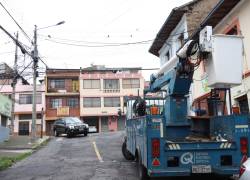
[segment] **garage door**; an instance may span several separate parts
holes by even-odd
[[[101,132],[108,132],[109,131],[108,122],[108,117],[101,117]]]
[[[125,117],[118,117],[118,121],[117,119],[118,123],[117,127],[118,125],[118,131],[126,129],[125,128]]]

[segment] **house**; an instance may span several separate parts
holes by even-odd
[[[15,92],[15,96],[13,98],[13,90],[12,85],[14,77],[14,73],[12,69],[5,63],[1,63],[0,66],[0,72],[1,76],[0,81],[0,93],[1,93],[7,96],[10,100],[10,102],[12,98],[12,103],[10,104],[14,103],[14,128],[13,135],[31,135],[32,115],[32,103],[33,89],[33,85],[30,85],[25,79],[25,78],[20,75],[19,76],[17,80]],[[41,129],[42,119],[42,109],[45,109],[44,88],[44,84],[41,84],[37,85],[37,106],[36,104],[37,110],[36,129],[37,135],[39,135],[45,131],[45,128]],[[7,121],[7,126],[11,126],[11,121]],[[11,120],[11,115],[9,117]],[[9,108],[12,109],[12,107]]]
[[[239,63],[239,67],[242,62],[243,66],[243,75],[242,73],[243,80],[241,85],[231,88],[231,97],[232,105],[240,108],[240,112],[243,114],[249,114],[250,81],[250,61],[249,57],[250,47],[250,23],[248,18],[250,17],[250,1],[246,0],[229,0],[225,1],[221,0],[215,8],[211,10],[211,11],[201,24],[201,28],[202,28],[208,25],[213,27],[213,34],[240,35],[244,37],[243,41],[244,45],[244,61]],[[195,73],[194,76],[195,79],[203,79],[200,81],[194,81],[193,92],[194,98],[193,105],[201,104],[201,109],[207,109],[206,100],[209,95],[210,90],[207,86],[206,70],[204,64],[202,63]],[[192,39],[198,39],[200,29],[196,29],[198,30],[192,35]],[[228,108],[224,109],[228,112],[231,110]]]
[[[124,112],[126,112],[124,105],[124,97],[132,95],[132,96],[143,95],[144,85],[144,79],[141,73],[141,68],[108,68],[104,66],[98,65],[93,65],[90,67],[81,69],[80,80],[80,115],[83,120],[91,126],[96,126],[99,132],[123,130],[125,125],[125,116]],[[121,112],[121,116],[117,115],[119,110]]]
[[[177,7],[173,9],[163,25],[157,35],[149,50],[149,52],[156,56],[160,58],[160,64],[161,66],[166,63],[169,59],[175,55],[176,53],[184,44],[200,27],[201,22],[207,17],[210,12],[217,4],[219,0],[194,0],[181,6]],[[191,106],[192,96],[190,92],[189,102],[188,100],[189,106]]]
[[[15,103],[14,112],[14,135],[31,135],[32,115],[32,103],[33,89],[33,85],[27,84],[28,83],[23,83],[23,79],[18,79],[16,86],[15,99],[14,97],[13,103]],[[42,118],[43,120],[42,113],[42,109],[45,110],[45,88],[44,84],[38,84],[37,87],[37,96],[36,100],[37,105],[36,106],[37,114],[36,125],[36,129],[37,135],[41,135],[40,134],[45,132],[45,128],[43,125],[43,130],[41,130]],[[11,82],[10,84],[5,84],[2,88],[0,92],[10,97],[11,99],[12,89]]]
[[[80,97],[79,85],[79,81],[80,69],[46,69],[45,83],[46,85],[45,89],[46,109],[46,114],[45,112],[46,118],[45,117],[46,125],[46,135],[52,135],[53,131],[53,125],[54,121],[60,118],[65,117],[76,117],[80,118],[80,105],[79,101]]]

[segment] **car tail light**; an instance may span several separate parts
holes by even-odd
[[[246,169],[244,165],[243,164],[240,168],[239,177],[241,177],[245,171]]]
[[[152,156],[153,158],[160,157],[160,139],[156,138],[154,139],[152,139]]]
[[[248,153],[248,139],[246,137],[242,137],[241,139],[240,137],[240,146],[241,152],[243,155],[247,155]]]

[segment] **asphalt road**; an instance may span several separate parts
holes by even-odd
[[[127,161],[123,157],[121,151],[121,146],[123,138],[123,132],[109,132],[111,133],[91,134],[87,137],[77,137],[69,139],[65,137],[52,138],[48,145],[36,152],[26,159],[16,164],[12,167],[4,171],[0,172],[0,180],[138,180],[137,176],[136,163]],[[191,178],[183,177],[181,178],[174,178],[180,180],[195,179]],[[201,177],[197,177],[196,179],[201,179]]]

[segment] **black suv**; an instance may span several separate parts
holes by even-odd
[[[68,118],[64,118],[56,120],[53,127],[54,134],[55,136],[59,136],[61,134],[67,134],[67,137],[70,137],[75,136],[79,134],[84,134],[84,136],[87,136],[89,129],[88,124],[83,123],[81,120],[75,117],[66,117]]]

